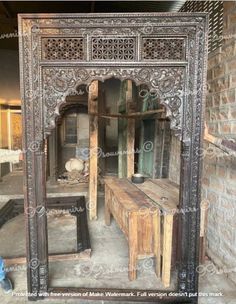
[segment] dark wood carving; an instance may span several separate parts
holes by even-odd
[[[44,161],[44,140],[54,126],[56,117],[59,113],[59,108],[65,101],[66,96],[73,93],[79,84],[89,84],[94,80],[103,81],[108,78],[130,79],[139,84],[146,84],[160,96],[161,103],[166,107],[171,123],[171,128],[181,141],[181,167],[180,208],[196,209],[196,212],[188,212],[180,216],[179,247],[179,278],[178,292],[198,292],[198,276],[196,270],[198,263],[198,255],[201,161],[199,152],[202,145],[202,138],[207,48],[207,16],[203,13],[185,13],[173,14],[139,13],[137,14],[97,14],[82,15],[78,14],[38,15],[19,15],[20,40],[21,90],[23,104],[25,164],[25,209],[30,208],[42,210],[31,217],[26,213],[27,239],[27,256],[28,262],[40,261],[36,266],[28,269],[28,291],[39,297],[39,293],[48,291],[47,221],[43,211],[46,203]],[[45,38],[67,43],[84,43],[77,46],[79,54],[71,54],[73,60],[67,59],[67,53],[53,54],[47,54],[48,43],[45,50]],[[161,43],[161,39],[168,37],[177,43],[176,52],[165,53],[167,45],[158,44],[159,53],[153,53],[157,50],[147,42]],[[109,43],[110,38],[111,53],[103,46]],[[190,297],[189,302],[193,303],[197,301],[197,297]],[[66,53],[69,47],[64,43]],[[171,296],[169,301],[173,303]]]

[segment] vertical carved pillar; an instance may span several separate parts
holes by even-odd
[[[28,297],[31,299],[35,299],[42,296],[39,294],[46,292],[48,288],[48,252],[47,229],[47,223],[45,203],[46,199],[45,174],[45,155],[43,142],[26,140],[25,145],[24,165],[25,175],[24,187],[25,197],[25,213],[26,227],[28,232],[26,237],[27,251],[27,261],[28,291],[31,295]]]
[[[189,235],[188,229],[189,223],[189,218],[187,212],[180,212],[179,217],[179,229],[178,231],[179,235],[178,239],[179,239],[177,259],[179,264],[179,280],[178,282],[179,286],[179,290],[183,291],[187,289],[187,263],[188,257]],[[180,186],[180,204],[179,208],[182,210],[187,210],[190,198],[190,188],[191,184],[190,173],[191,168],[190,157],[190,141],[188,142],[181,142],[181,163]]]
[[[50,183],[55,184],[57,180],[57,130],[55,126],[55,129],[52,130],[51,135],[50,137],[49,135],[49,164],[50,170],[49,168],[50,174],[50,178],[49,176],[50,182]]]

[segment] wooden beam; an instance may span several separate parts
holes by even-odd
[[[128,114],[114,114],[98,113],[94,114],[94,113],[91,115],[95,115],[99,117],[106,118],[130,118],[143,117],[143,116],[155,114],[159,113],[163,113],[166,111],[163,109],[159,109],[157,110],[153,110],[142,112],[135,112]],[[89,114],[90,116],[90,113]]]
[[[53,254],[49,255],[49,261],[57,261],[72,260],[89,259],[91,254],[91,249],[88,249],[80,253],[69,253]],[[26,257],[12,257],[10,258],[4,258],[4,261],[5,267],[9,267],[15,265],[19,265],[26,264]]]
[[[89,118],[90,148],[90,152],[89,175],[89,215],[91,220],[97,219],[97,189],[98,167],[98,157],[97,153],[98,145],[98,118],[96,114],[98,113],[98,80],[92,82],[89,88],[88,106],[90,115]]]

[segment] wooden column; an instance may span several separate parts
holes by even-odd
[[[55,184],[57,180],[57,133],[56,126],[52,131],[51,136],[49,136],[49,150],[48,148],[49,154],[49,172],[49,177],[50,183]]]
[[[107,120],[101,117],[100,118],[98,124],[99,131],[98,136],[98,144],[100,149],[105,153],[106,149],[106,124]],[[106,110],[106,102],[105,97],[106,99],[105,91],[101,84],[99,84],[98,97],[98,112],[99,114],[108,112]],[[100,157],[98,161],[98,165],[101,171],[102,175],[105,175],[106,169],[105,157]]]
[[[137,213],[135,212],[130,212],[129,215],[129,228],[128,226],[129,231],[129,235],[128,239],[129,245],[129,271],[128,269],[129,276],[129,280],[135,280],[137,276],[137,264],[138,240],[138,220]]]
[[[173,214],[168,214],[164,216],[164,221],[163,226],[164,224],[163,231],[164,229],[163,236],[163,256],[162,275],[162,280],[163,284],[166,288],[170,286],[171,261],[172,249],[172,245],[173,225]]]
[[[89,215],[91,220],[97,219],[97,189],[98,167],[98,157],[97,153],[98,143],[98,116],[96,115],[98,111],[98,81],[93,81],[89,88],[88,109],[89,107],[89,124],[90,152],[89,175]]]
[[[127,178],[131,177],[134,172],[134,154],[135,134],[135,119],[129,118],[127,121]],[[132,86],[132,82],[131,80],[127,80],[127,84],[126,101],[126,110],[127,114],[129,114],[133,112],[132,105],[133,101]]]

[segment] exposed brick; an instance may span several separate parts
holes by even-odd
[[[235,102],[235,91],[234,89],[229,91],[223,92],[221,93],[220,98],[221,104],[226,104]]]
[[[223,4],[223,8],[224,16],[227,12],[228,14],[228,11],[234,9],[236,5],[236,2],[234,1],[224,1]]]
[[[212,107],[213,105],[212,100],[212,96],[208,94],[206,97],[206,107]]]
[[[208,121],[209,121],[210,117],[210,111],[208,110],[206,110],[205,115],[205,120]]]
[[[231,132],[231,126],[230,122],[223,122],[219,124],[220,128],[220,133],[225,134],[230,134]]]
[[[210,121],[214,121],[218,120],[218,113],[219,109],[211,109],[210,112]]]
[[[218,54],[211,56],[213,57],[209,57],[208,62],[208,69],[212,69],[211,68],[216,66],[217,64],[221,63],[222,59],[222,54],[220,53],[216,53]]]
[[[227,183],[226,186],[226,193],[229,195],[235,196],[236,198],[236,189],[235,184],[231,184]]]
[[[229,110],[229,118],[232,119],[236,119],[236,106],[231,106]]]
[[[233,241],[233,236],[234,238],[232,230],[227,227],[224,222],[224,220],[222,224],[220,222],[219,224],[221,235],[224,240],[228,242],[226,243],[232,243]]]
[[[210,89],[213,90],[215,92],[219,92],[228,89],[231,84],[231,88],[232,87],[236,86],[236,80],[231,74],[229,78],[229,76],[226,76],[224,77],[213,81],[211,85],[212,88]]]
[[[221,208],[230,209],[234,209],[236,201],[231,198],[223,196],[222,198],[221,196],[220,203]]]
[[[234,138],[235,138],[236,130],[236,123],[234,122],[232,122],[231,125],[231,134],[234,134]]]
[[[232,156],[226,154],[219,149],[205,142],[204,147],[202,186],[203,190],[201,197],[207,199],[210,203],[210,207],[208,211],[208,224],[207,229],[208,251],[213,253],[211,258],[214,254],[216,258],[215,262],[221,265],[229,267],[236,259],[236,210],[232,209],[236,207],[236,168],[235,157],[232,162]],[[208,60],[208,69],[207,78],[208,92],[206,100],[206,113],[205,117],[208,123],[209,133],[218,137],[222,138],[226,136],[230,138],[236,138],[236,1],[224,1],[223,37],[222,46],[210,54]]]
[[[228,169],[224,166],[217,166],[217,170],[216,171],[218,176],[220,176],[222,178],[226,178],[227,177]]]
[[[236,181],[236,170],[230,170],[230,179]]]
[[[215,175],[216,173],[216,166],[212,164],[208,165],[206,167],[206,173],[208,176],[211,175]]]
[[[229,14],[228,19],[228,29],[233,28],[235,26],[236,22],[236,13],[234,9],[232,12],[232,13]]]
[[[214,134],[218,133],[217,130],[217,125],[215,124],[211,124],[208,126],[209,132],[209,133],[213,133]]]
[[[229,117],[229,109],[228,108],[224,108],[219,110],[219,114],[218,119],[221,120],[227,120]]]
[[[202,181],[203,185],[208,186],[210,185],[210,182],[208,178],[204,177],[203,179],[202,177]]]
[[[223,76],[225,73],[225,65],[223,64],[221,64],[217,66],[213,69],[213,77],[216,78]]]
[[[224,16],[226,17],[223,17],[223,28],[224,32],[228,30],[228,16]]]
[[[229,44],[224,46],[223,44],[222,48],[222,52],[221,57],[222,55],[222,60],[227,60],[232,58],[236,53],[236,49],[235,45],[236,47],[235,41],[233,41]]]
[[[213,103],[215,107],[220,105],[220,94],[214,94],[213,99]]]
[[[235,73],[236,69],[236,57],[233,57],[232,60],[231,59],[228,63],[227,61],[227,73]]]
[[[210,180],[210,186],[211,188],[217,190],[215,191],[219,191],[222,192],[224,189],[224,187],[221,180],[220,179],[215,177],[211,177]]]
[[[213,78],[213,70],[212,69],[208,69],[207,74],[207,80],[212,80]]]
[[[219,196],[215,193],[211,191],[208,191],[208,193],[207,198],[210,203],[210,206],[218,206],[219,202]]]
[[[229,83],[228,84],[230,88],[236,88],[236,74],[234,75],[235,74],[231,74],[229,77]]]

